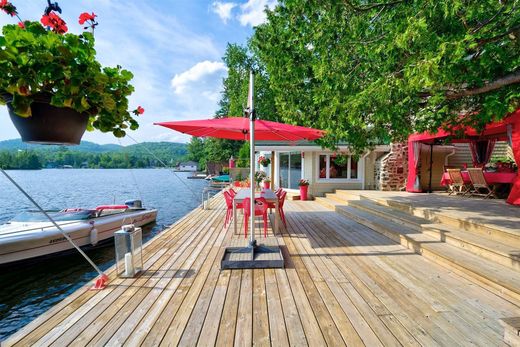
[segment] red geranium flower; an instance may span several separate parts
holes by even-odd
[[[18,14],[15,6],[7,0],[0,0],[0,10],[12,16],[13,17]]]
[[[94,21],[96,16],[93,12],[90,14],[86,12],[85,12],[81,14],[80,13],[79,20],[79,24],[82,25],[87,21]]]
[[[41,19],[41,23],[45,26],[52,28],[54,32],[61,34],[63,34],[67,32],[68,31],[68,27],[66,26],[66,22],[54,12],[51,12],[47,15],[43,15]]]
[[[135,108],[134,112],[133,110],[132,113],[138,116],[143,114],[145,110],[140,106],[138,106],[136,110]]]

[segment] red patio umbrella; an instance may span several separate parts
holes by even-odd
[[[226,118],[195,120],[154,123],[195,137],[210,137],[237,140],[249,140],[250,120],[244,117],[231,117]],[[263,120],[255,120],[254,131],[255,140],[266,141],[281,141],[294,142],[304,140],[316,140],[324,135],[324,131],[305,127],[286,124]]]
[[[315,140],[323,136],[325,132],[321,130],[310,128],[256,119],[253,101],[253,74],[251,71],[249,85],[248,106],[245,112],[245,117],[234,117],[213,119],[182,121],[154,123],[186,134],[198,137],[210,137],[237,140],[250,140],[250,176],[252,181],[255,176],[255,140],[296,142],[302,140]],[[250,218],[250,247],[254,264],[255,252],[258,251],[254,237],[254,212],[255,204],[251,204]],[[250,200],[254,201],[255,196],[254,185],[251,184]],[[242,266],[235,266],[239,268]]]

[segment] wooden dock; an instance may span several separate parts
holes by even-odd
[[[145,272],[137,279],[118,279],[111,270],[109,287],[101,291],[90,291],[85,287],[79,290],[3,342],[2,346],[52,345],[95,346],[105,345],[152,346],[160,345],[205,346],[307,346],[437,346],[497,346],[504,345],[500,318],[520,316],[519,302],[486,289],[477,282],[423,256],[362,224],[315,202],[287,201],[285,207],[288,225],[279,236],[270,231],[268,240],[258,238],[262,242],[281,245],[286,259],[286,269],[230,270],[220,271],[220,261],[225,246],[245,243],[243,236],[233,235],[232,228],[223,229],[225,206],[222,196],[218,195],[214,198],[211,210],[196,209],[148,243],[145,248]]]

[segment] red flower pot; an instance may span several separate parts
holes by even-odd
[[[234,181],[234,186],[237,187],[241,187],[242,186],[242,182],[240,181]]]
[[[304,200],[304,201],[308,199],[308,185],[304,185],[299,187],[300,193],[300,200]]]
[[[270,182],[263,182],[263,185],[265,189],[270,189]]]

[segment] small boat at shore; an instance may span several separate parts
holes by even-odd
[[[157,209],[142,208],[140,200],[131,200],[122,205],[107,205],[99,206],[94,209],[86,209],[76,208],[57,211],[46,211],[71,238],[75,244],[82,248],[91,248],[112,241],[114,232],[120,229],[122,225],[133,224],[138,227],[155,222],[157,215]],[[71,251],[73,247],[56,227],[39,211],[27,211],[19,214],[9,222],[0,226],[0,266],[33,260],[43,257]]]

